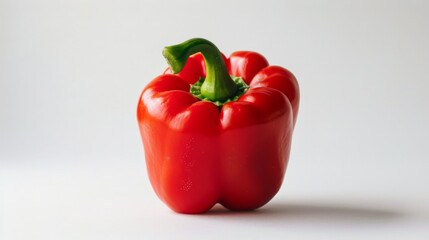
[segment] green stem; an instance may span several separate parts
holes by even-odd
[[[185,65],[189,56],[199,52],[203,55],[206,67],[206,78],[201,87],[201,94],[205,97],[213,101],[222,101],[234,96],[237,90],[236,83],[231,78],[227,70],[225,63],[221,54],[217,47],[209,41],[201,38],[194,38],[177,45],[170,46],[163,49],[163,56],[166,58],[172,72],[177,73],[181,71]]]

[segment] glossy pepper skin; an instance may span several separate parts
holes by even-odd
[[[199,53],[187,57],[186,65],[175,75],[168,69],[149,83],[144,89],[138,102],[137,117],[145,152],[147,168],[150,181],[158,197],[173,210],[180,213],[200,213],[209,210],[214,204],[219,203],[231,210],[251,210],[261,207],[274,197],[280,188],[286,171],[291,145],[291,138],[297,115],[299,103],[299,88],[295,76],[284,68],[277,66],[269,66],[267,60],[257,52],[239,51],[226,58],[222,55],[222,59],[229,75],[241,77],[251,87],[236,101],[228,102],[220,109],[209,101],[201,101],[190,93],[190,84],[207,75],[206,62],[208,57]]]

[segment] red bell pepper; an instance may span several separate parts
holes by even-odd
[[[214,204],[219,203],[231,210],[249,210],[259,208],[268,202],[280,189],[288,162],[292,134],[297,115],[299,102],[299,88],[296,79],[292,73],[280,66],[269,66],[267,60],[261,55],[255,52],[243,51],[233,53],[227,60],[214,44],[204,39],[192,39],[180,44],[164,48],[163,53],[171,67],[147,85],[141,95],[138,105],[137,116],[144,147],[148,173],[152,185],[158,197],[174,211],[182,213],[200,213],[209,210]]]

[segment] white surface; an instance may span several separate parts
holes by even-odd
[[[242,238],[247,239],[399,239],[428,239],[428,208],[422,205],[428,202],[427,196],[412,189],[425,190],[425,183],[411,187],[416,182],[410,174],[407,179],[394,181],[395,177],[391,174],[370,173],[364,168],[357,168],[358,174],[338,174],[322,166],[317,172],[295,162],[291,167],[283,189],[275,199],[262,209],[253,212],[233,213],[216,206],[213,211],[203,215],[183,215],[174,213],[164,206],[154,195],[145,177],[143,164],[137,163],[124,166],[120,163],[113,165],[70,164],[31,166],[20,166],[6,167],[6,171],[1,172],[4,183],[2,187],[3,195],[2,223],[3,239],[152,239],[157,238],[204,239]]]
[[[163,238],[198,239],[206,238],[341,239],[429,239],[428,145],[429,129],[428,71],[429,67],[429,7],[426,1],[360,1],[356,4],[337,1],[263,1],[255,3],[240,1],[215,1],[208,3],[197,1],[159,2],[129,1],[14,1],[2,0],[0,7],[0,239],[140,239]],[[227,55],[236,50],[253,50],[264,54],[271,63],[289,68],[299,80],[302,98],[287,175],[281,191],[267,206],[255,212],[231,213],[218,208],[206,215],[181,215],[173,213],[158,200],[151,189],[145,170],[143,151],[135,116],[138,96],[145,85],[165,69],[166,64],[161,55],[161,48],[197,36],[210,39]]]

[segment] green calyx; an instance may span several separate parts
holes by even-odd
[[[209,101],[213,103],[218,107],[220,108],[225,104],[232,101],[237,101],[239,98],[241,96],[246,92],[249,87],[244,81],[241,77],[230,76],[236,85],[237,86],[237,90],[235,94],[229,98],[225,100],[221,101],[219,100],[215,101],[211,100],[203,95],[201,92],[201,86],[205,83],[205,79],[201,77],[200,78],[196,83],[191,85],[190,92],[193,95],[199,99],[205,101]]]
[[[206,78],[199,87],[201,97],[205,100],[213,102],[224,102],[235,98],[237,94],[237,86],[236,81],[233,80],[229,74],[221,53],[215,45],[209,41],[201,38],[194,38],[179,44],[163,48],[163,56],[166,58],[172,72],[177,73],[183,69],[189,56],[199,52],[203,55],[206,67]]]

